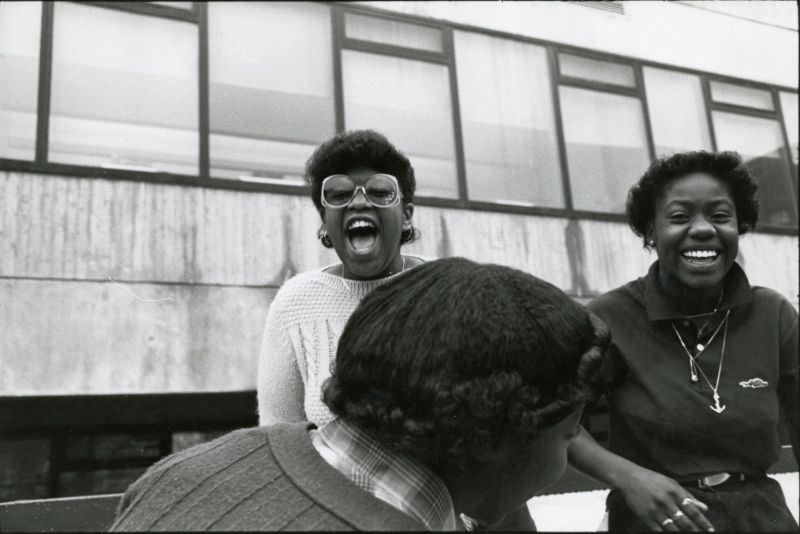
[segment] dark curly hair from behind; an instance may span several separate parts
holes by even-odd
[[[597,386],[591,383],[609,340],[606,326],[552,284],[510,267],[476,263],[459,257],[428,262],[403,274],[372,291],[351,316],[339,341],[335,371],[324,387],[323,399],[333,413],[355,424],[392,449],[413,456],[428,465],[456,472],[465,470],[472,460],[494,449],[503,439],[512,438],[527,444],[545,428],[562,420],[581,404],[591,399]]]
[[[757,182],[737,152],[729,151],[718,152],[698,151],[691,151],[671,155],[655,160],[638,181],[629,191],[626,204],[626,211],[629,225],[636,234],[643,238],[645,247],[649,247],[646,238],[654,222],[656,200],[662,193],[666,185],[673,180],[694,173],[706,173],[716,178],[726,185],[730,190],[736,211],[739,235],[755,228],[758,218],[759,203],[756,197]]]
[[[403,204],[413,202],[416,186],[414,170],[408,158],[403,154],[383,135],[373,130],[354,130],[338,134],[321,144],[310,157],[306,164],[306,179],[311,186],[311,198],[321,216],[325,212],[321,202],[321,187],[323,179],[333,174],[343,174],[361,167],[371,168],[378,172],[389,174],[397,178],[401,190]],[[401,243],[413,242],[418,236],[418,231],[413,227],[402,231]]]

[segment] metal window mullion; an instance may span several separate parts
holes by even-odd
[[[341,7],[332,5],[331,12],[332,59],[335,121],[335,127],[336,133],[340,133],[344,131],[346,126],[345,119],[342,56],[343,48],[342,44],[344,31],[344,13]]]
[[[42,10],[40,38],[38,88],[37,103],[37,119],[35,153],[35,162],[39,165],[46,165],[48,156],[49,132],[49,122],[51,105],[52,73],[54,26],[54,2],[42,2]]]
[[[449,64],[449,60],[445,53],[415,49],[406,47],[350,38],[342,35],[341,40],[342,47],[348,49],[357,51],[407,59],[442,64]],[[443,47],[446,46],[444,34],[443,37]]]
[[[468,194],[468,187],[466,173],[465,150],[464,151],[458,84],[454,45],[453,31],[448,28],[442,28],[443,47],[449,60],[448,69],[450,88],[451,107],[456,169],[457,173],[458,198],[465,207],[469,199]]]
[[[198,152],[198,173],[201,178],[208,178],[210,174],[210,122],[209,93],[210,87],[209,62],[208,7],[206,3],[195,4],[196,8],[198,32],[198,139],[199,143]]]
[[[569,173],[567,152],[560,101],[559,82],[559,69],[557,55],[557,51],[551,47],[547,47],[546,50],[548,62],[551,97],[554,114],[554,124],[559,154],[559,158],[561,169],[561,177],[564,200],[564,206],[568,214],[574,211],[571,188],[571,182]]]
[[[198,13],[195,8],[198,4],[202,4],[205,2],[194,2],[191,9],[185,9],[138,1],[131,2],[105,1],[97,1],[93,2],[74,2],[85,6],[103,8],[123,12],[147,16],[152,16],[186,22],[197,22]]]
[[[715,153],[718,149],[715,124],[713,120],[712,107],[712,103],[710,93],[710,88],[708,79],[705,77],[700,77],[702,91],[706,117],[707,118],[708,128],[711,144],[711,148]]]
[[[641,88],[641,94],[640,99],[645,127],[645,133],[651,162],[656,160],[656,153],[652,123],[650,118],[646,87],[644,81],[642,64],[637,64],[633,66],[637,85]]]
[[[796,219],[800,218],[798,213],[797,202],[798,196],[797,169],[792,159],[792,152],[786,129],[782,107],[778,90],[773,89],[771,92],[772,102],[778,116],[777,118],[780,128],[782,137],[786,151],[786,164],[789,174],[789,186],[792,193],[794,202],[791,203],[795,211],[795,215]]]

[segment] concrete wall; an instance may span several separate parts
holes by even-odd
[[[0,395],[238,390],[255,387],[255,371],[262,326],[270,302],[281,283],[295,273],[334,262],[336,256],[317,242],[318,214],[305,196],[241,192],[101,179],[50,176],[0,171]],[[404,250],[433,258],[455,255],[513,266],[545,278],[577,297],[587,298],[641,275],[654,259],[624,224],[424,207],[418,207],[414,219],[423,236]],[[797,306],[798,238],[755,233],[741,239],[741,259],[752,281],[781,291]]]
[[[368,1],[359,3],[381,9],[475,26],[652,61],[769,83],[794,87],[798,86],[798,56],[797,3],[781,1],[751,2],[686,2],[624,1],[624,15],[592,8],[577,2],[497,2],[493,1],[461,2],[438,1],[428,2],[404,1],[394,2]]]

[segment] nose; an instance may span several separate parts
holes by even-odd
[[[716,231],[715,228],[705,216],[697,216],[692,221],[689,230],[689,235],[694,238],[699,239],[706,239],[714,236]]]
[[[358,187],[355,192],[348,206],[348,207],[358,209],[362,209],[370,206],[369,202],[366,196],[366,193],[363,187]]]

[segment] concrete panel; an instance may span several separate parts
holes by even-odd
[[[0,395],[241,390],[255,387],[255,374],[264,318],[275,291],[271,289],[201,286],[17,280],[0,280],[0,359],[3,371],[0,375]]]
[[[431,258],[462,256],[476,261],[503,264],[529,272],[567,290],[571,288],[571,273],[566,241],[567,219],[451,209],[418,207],[415,213],[415,224],[423,235],[420,240],[407,246],[404,250]]]
[[[798,255],[798,237],[753,233],[743,235],[739,242],[740,253],[738,261],[742,264],[751,284],[768,287],[781,293],[785,296],[798,308],[798,296],[800,281],[798,277],[799,260]]]
[[[0,276],[69,279],[147,281],[243,285],[279,285],[288,275],[334,261],[334,254],[320,246],[315,236],[320,220],[310,200],[303,196],[251,193],[169,185],[86,178],[67,178],[0,171]]]
[[[582,230],[585,248],[584,273],[589,292],[595,295],[603,293],[644,275],[652,262],[657,259],[655,252],[650,252],[643,247],[641,239],[635,235],[625,223],[582,220],[579,224]]]

